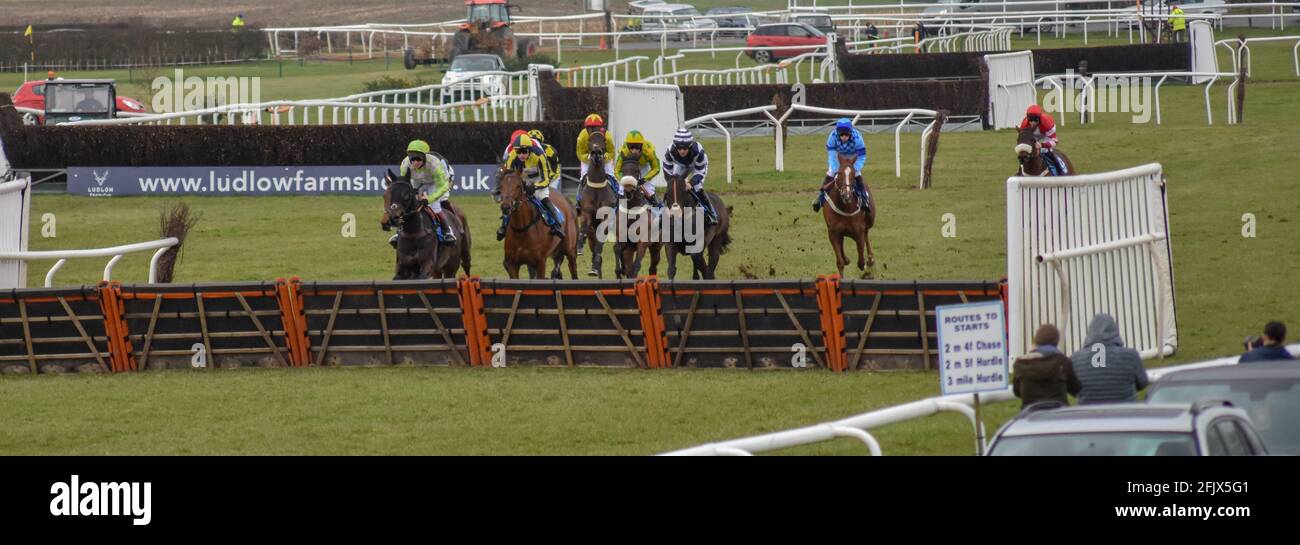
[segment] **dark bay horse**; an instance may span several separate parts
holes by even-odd
[[[603,133],[595,132],[589,136],[589,158],[587,174],[579,185],[577,199],[580,217],[579,238],[577,245],[580,252],[585,244],[591,253],[592,265],[587,275],[601,277],[603,242],[596,235],[599,219],[596,212],[603,208],[611,209],[617,205],[617,199],[613,188],[609,187],[605,170],[607,141]]]
[[[566,197],[557,191],[550,193],[549,200],[564,216],[562,228],[566,236],[562,239],[552,235],[538,208],[531,203],[534,187],[524,182],[521,173],[513,170],[505,170],[498,174],[498,184],[493,196],[499,200],[502,213],[508,217],[507,232],[504,241],[504,268],[511,278],[519,278],[520,266],[527,266],[531,279],[542,279],[548,258],[553,257],[555,261],[551,274],[551,279],[562,279],[561,266],[567,257],[570,276],[576,280],[576,222],[573,209]]]
[[[858,254],[857,266],[861,271],[874,264],[874,254],[869,243],[869,231],[874,225],[877,205],[874,196],[867,210],[863,211],[859,205],[859,198],[852,187],[857,173],[854,169],[855,156],[840,154],[839,159],[839,168],[830,187],[823,189],[827,192],[826,205],[822,210],[830,242],[836,258],[837,271],[842,277],[844,268],[849,262],[844,250],[844,240],[847,236],[856,242]],[[867,187],[865,177],[863,183]],[[871,194],[868,186],[867,193]]]
[[[1020,166],[1017,175],[1022,176],[1050,176],[1051,173],[1041,152],[1040,146],[1035,139],[1032,128],[1020,129],[1014,150],[1017,155]],[[1065,164],[1069,174],[1076,174],[1077,172],[1069,157],[1058,149],[1054,149],[1053,153]]]
[[[449,206],[444,209],[445,227],[451,229],[457,238],[452,244],[439,244],[432,219],[423,201],[417,200],[417,191],[410,185],[409,176],[399,178],[390,169],[386,174],[387,188],[383,196],[385,211],[380,225],[386,230],[391,226],[399,227],[399,235],[397,243],[395,280],[441,278],[454,278],[459,267],[469,276],[471,267],[470,252],[471,242],[466,220],[462,212]]]
[[[620,203],[615,218],[615,236],[614,253],[616,257],[616,278],[634,278],[638,275],[642,261],[647,251],[653,251],[652,258],[651,275],[657,267],[659,242],[650,242],[659,240],[657,231],[659,223],[646,195],[634,183],[623,185],[622,190],[625,197]]]
[[[680,233],[674,233],[673,240],[665,241],[668,261],[668,275],[670,279],[675,278],[677,253],[681,253],[689,256],[694,266],[693,279],[714,279],[720,256],[729,247],[731,240],[729,233],[729,218],[731,211],[716,194],[706,191],[706,196],[710,201],[718,218],[717,222],[704,228],[702,247],[694,253],[690,253],[690,247],[696,245],[682,237]],[[683,219],[683,226],[705,213],[683,176],[664,174],[667,186],[664,198],[665,212],[660,221],[672,221],[672,215],[681,212]],[[708,255],[706,262],[705,251]],[[692,235],[699,236],[699,232]]]

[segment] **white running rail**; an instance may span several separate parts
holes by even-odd
[[[56,259],[56,263],[49,269],[45,277],[44,287],[53,287],[54,276],[70,258],[93,258],[112,257],[104,268],[102,279],[106,281],[112,280],[112,272],[116,264],[127,254],[155,250],[150,261],[148,283],[156,283],[157,275],[157,263],[166,250],[179,243],[178,239],[171,237],[157,240],[96,249],[40,251],[0,251],[0,262],[11,261],[27,262],[25,261]]]
[[[758,107],[710,114],[685,121],[683,127],[690,128],[711,122],[715,128],[723,134],[725,140],[726,154],[726,164],[727,184],[732,183],[732,134],[719,120],[724,119],[749,116],[760,113],[764,114],[774,127],[779,124],[778,120],[770,113],[776,110],[776,105]]]
[[[846,117],[850,117],[854,124],[864,118],[899,119],[894,128],[894,149],[896,177],[901,177],[901,131],[913,121],[920,122],[928,117],[930,121],[922,131],[920,145],[920,165],[924,165],[928,150],[926,145],[929,136],[935,128],[935,119],[938,114],[935,110],[912,108],[884,110],[848,110],[816,107],[796,104],[790,107],[779,119],[776,129],[777,133],[775,151],[778,172],[784,172],[783,127],[790,116],[797,111]],[[923,171],[918,174],[920,181],[924,182],[924,169],[917,169]]]

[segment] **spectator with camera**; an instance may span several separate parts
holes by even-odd
[[[1265,325],[1263,336],[1249,339],[1246,344],[1248,351],[1240,357],[1239,363],[1285,360],[1292,360],[1296,359],[1286,350],[1284,344],[1286,333],[1286,328],[1284,324],[1275,320]]]

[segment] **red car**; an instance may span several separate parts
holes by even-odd
[[[745,53],[760,63],[770,62],[783,58],[788,58],[815,51],[815,48],[803,49],[783,49],[777,50],[757,49],[765,46],[769,47],[782,46],[824,46],[827,42],[826,34],[804,23],[786,22],[760,25],[747,37],[747,46],[751,48]]]
[[[12,97],[16,107],[30,108],[44,112],[46,107],[45,94],[45,80],[23,82]],[[146,113],[147,109],[138,100],[118,95],[115,100],[116,112]],[[24,120],[30,124],[44,124],[44,115],[39,114],[29,116],[25,115]]]

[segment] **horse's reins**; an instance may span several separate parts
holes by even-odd
[[[526,189],[521,180],[520,196],[517,196],[507,212],[506,217],[512,217],[519,208],[521,204],[525,199],[526,192],[524,190]],[[523,233],[530,229],[542,219],[542,214],[540,210],[528,224],[521,228],[511,225],[510,227],[516,232]]]

